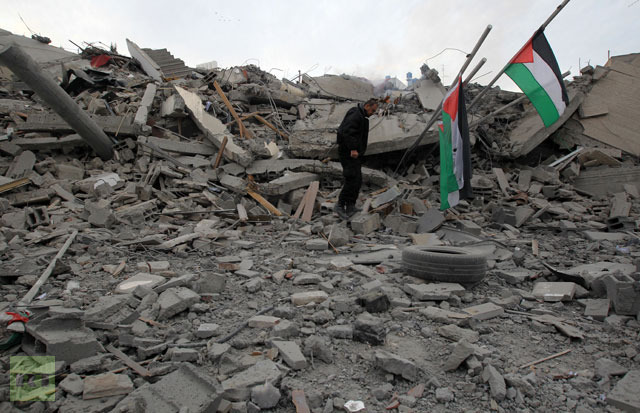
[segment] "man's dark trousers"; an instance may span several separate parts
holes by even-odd
[[[343,170],[343,176],[344,180],[343,187],[339,195],[339,204],[344,206],[349,205],[355,205],[358,197],[362,182],[361,167],[361,160],[358,158],[352,158],[348,155],[340,155],[340,160]]]

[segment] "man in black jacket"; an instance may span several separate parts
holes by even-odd
[[[361,165],[367,146],[368,140],[369,124],[368,117],[377,111],[378,103],[377,99],[371,99],[366,102],[350,109],[346,114],[337,132],[337,141],[338,145],[339,159],[343,169],[344,182],[338,201],[334,208],[335,211],[341,218],[346,219],[355,214],[357,210],[355,206],[362,182]]]

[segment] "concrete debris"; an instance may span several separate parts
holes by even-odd
[[[131,58],[93,46],[78,55],[0,30],[0,47],[14,42],[56,77],[63,73],[62,87],[81,111],[109,136],[111,158],[97,152],[16,75],[0,65],[0,311],[28,316],[29,321],[2,326],[23,336],[10,350],[12,356],[56,356],[58,384],[55,402],[16,406],[29,411],[124,411],[255,412],[267,410],[339,412],[350,401],[364,400],[367,411],[599,411],[604,408],[637,411],[639,348],[635,340],[640,323],[640,164],[633,134],[638,131],[633,81],[638,75],[639,55],[615,56],[604,67],[588,68],[567,83],[572,101],[560,121],[545,129],[533,107],[518,93],[491,88],[469,116],[472,141],[474,199],[463,200],[452,209],[440,210],[438,135],[435,126],[395,174],[402,152],[414,143],[446,92],[436,71],[425,66],[406,90],[398,90],[391,78],[378,87],[359,77],[331,75],[280,80],[257,66],[188,68],[166,50],[144,49],[129,41]],[[342,168],[334,147],[337,129],[347,111],[359,102],[381,93],[391,97],[372,117],[358,213],[343,221],[333,211],[342,181]],[[402,251],[411,245],[461,247],[475,254],[446,254],[427,264],[452,277],[446,282],[426,282],[404,272]],[[51,261],[74,230],[78,233],[63,257]],[[19,302],[35,284],[38,294],[26,308]],[[107,66],[90,68],[90,58],[108,56]],[[475,98],[483,86],[469,84],[466,99]],[[481,267],[484,277],[475,283],[463,282]],[[571,351],[550,359],[568,339]],[[525,371],[518,368],[533,359],[538,368]],[[416,252],[414,266],[419,267],[424,256]],[[404,380],[417,384],[408,394]]]

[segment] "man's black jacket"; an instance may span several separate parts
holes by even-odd
[[[359,155],[358,158],[362,158],[366,150],[368,142],[369,122],[361,103],[356,106],[350,109],[346,114],[341,124],[338,129],[337,136],[338,149],[340,157],[350,157],[351,150],[357,150]]]

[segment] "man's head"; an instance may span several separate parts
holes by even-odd
[[[375,113],[377,111],[378,107],[378,100],[376,99],[368,99],[370,100],[366,101],[363,107],[366,115],[368,117]]]

